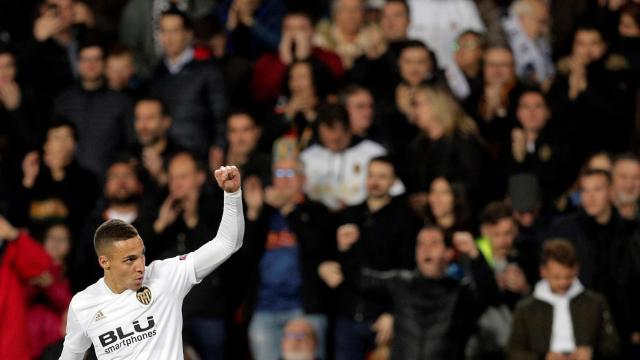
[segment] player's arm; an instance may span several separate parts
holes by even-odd
[[[70,306],[68,311],[67,318],[66,334],[63,347],[63,350],[59,360],[80,360],[84,359],[85,352],[91,346],[91,339],[86,336],[82,328],[75,315],[75,313]]]
[[[240,189],[241,179],[239,170],[234,166],[229,166],[220,168],[213,173],[218,184],[224,191],[224,203],[222,219],[217,234],[214,239],[208,242],[193,253],[195,273],[198,281],[204,278],[221,264],[242,246],[244,230],[244,220],[242,204],[242,194]]]

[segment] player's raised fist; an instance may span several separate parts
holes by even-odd
[[[225,191],[230,193],[238,191],[240,187],[241,183],[241,178],[240,173],[236,166],[222,166],[214,171],[214,176],[219,186]]]

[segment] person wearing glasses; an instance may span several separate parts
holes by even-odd
[[[239,253],[245,275],[237,277],[248,281],[244,301],[244,313],[249,323],[249,341],[252,354],[255,360],[271,360],[281,358],[281,342],[286,322],[301,316],[312,324],[317,336],[317,359],[324,359],[324,344],[327,322],[325,311],[328,289],[322,282],[317,273],[318,265],[327,258],[335,245],[335,232],[328,210],[321,204],[307,199],[303,192],[305,177],[302,163],[295,156],[279,157],[274,163],[272,184],[264,189],[257,176],[245,179],[244,189],[247,212],[246,237],[246,247]]]

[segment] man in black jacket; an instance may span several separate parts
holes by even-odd
[[[498,297],[498,290],[491,270],[475,245],[472,236],[462,233],[456,233],[453,238],[453,248],[446,243],[443,231],[438,228],[429,226],[424,228],[418,233],[415,256],[417,271],[399,271],[379,272],[364,268],[365,287],[378,289],[386,292],[393,299],[394,337],[391,353],[391,360],[417,359],[441,360],[464,359],[464,350],[466,341],[473,330],[473,324],[488,305]],[[460,280],[446,274],[450,264],[457,252],[460,256],[460,263],[465,270],[465,274]]]
[[[340,226],[337,231],[337,243],[339,253],[335,261],[326,261],[321,264],[319,271],[325,282],[331,287],[337,287],[339,294],[337,302],[338,317],[336,329],[336,360],[363,359],[365,354],[373,348],[375,344],[382,345],[389,341],[391,329],[388,322],[389,300],[387,296],[375,291],[363,291],[361,281],[361,268],[366,267],[379,271],[414,268],[414,248],[415,238],[420,226],[419,220],[408,207],[404,198],[392,198],[390,190],[396,180],[395,168],[388,157],[376,157],[369,163],[366,183],[367,187],[367,200],[361,204],[347,208],[340,214]]]
[[[201,156],[205,156],[216,147],[221,147],[224,143],[224,116],[227,109],[227,100],[222,72],[211,62],[200,61],[194,58],[194,50],[191,45],[193,36],[191,19],[184,13],[174,8],[170,8],[162,14],[159,24],[160,28],[159,36],[164,52],[164,57],[157,67],[153,75],[151,92],[162,99],[166,104],[173,120],[173,124],[169,133],[179,144]]]
[[[318,265],[331,251],[334,243],[332,226],[329,212],[323,205],[306,199],[303,192],[305,178],[300,160],[285,157],[274,164],[272,185],[263,192],[259,180],[255,177],[245,180],[244,196],[247,207],[245,238],[245,244],[240,253],[243,263],[242,269],[248,273],[238,278],[248,278],[245,308],[246,316],[251,318],[249,328],[249,340],[254,360],[270,360],[280,358],[280,344],[285,324],[291,319],[302,316],[314,325],[318,342],[318,358],[323,360],[327,323],[326,313],[327,290],[317,273]]]
[[[611,179],[608,172],[601,170],[588,170],[579,177],[579,183],[581,194],[582,208],[576,213],[560,219],[550,226],[546,238],[565,238],[571,241],[575,247],[578,259],[581,265],[579,279],[586,287],[604,295],[611,306],[614,319],[620,335],[623,352],[627,352],[631,337],[631,327],[638,323],[633,314],[637,305],[633,303],[629,295],[630,285],[637,274],[637,269],[633,268],[638,261],[637,244],[638,238],[633,236],[633,223],[622,219],[610,201],[611,187]]]

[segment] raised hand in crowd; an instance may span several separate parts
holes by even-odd
[[[338,287],[344,280],[344,276],[339,263],[335,261],[324,261],[319,265],[318,269],[318,273],[320,277],[327,285],[329,287],[333,289]]]
[[[244,202],[247,208],[247,217],[249,221],[255,220],[258,218],[262,208],[264,204],[264,192],[260,181],[258,177],[254,176],[250,176],[244,181],[243,188]]]
[[[385,345],[390,343],[393,337],[393,333],[394,319],[392,315],[388,313],[382,313],[376,320],[372,326],[372,330],[376,333],[376,344],[380,346],[381,345]]]
[[[475,243],[474,237],[471,233],[467,232],[457,232],[453,234],[453,246],[458,252],[467,256],[471,259],[477,258],[479,254],[479,251]]]
[[[177,201],[174,196],[169,195],[165,200],[161,206],[159,212],[158,217],[155,221],[153,225],[154,232],[158,234],[162,233],[168,226],[174,223],[177,219],[181,211],[179,205]]]
[[[142,163],[143,167],[147,170],[149,174],[156,182],[159,186],[163,186],[167,184],[168,180],[168,176],[166,170],[164,166],[164,161],[162,157],[160,152],[153,148],[149,147],[145,147],[142,151]]]
[[[40,42],[43,42],[57,34],[64,29],[66,25],[59,15],[59,8],[50,5],[47,9],[42,12],[40,16],[36,19],[34,23],[33,34],[35,39]]]
[[[30,151],[24,158],[22,162],[22,168],[23,174],[22,185],[28,189],[32,188],[39,173],[40,169],[40,154],[36,151]]]
[[[2,216],[0,216],[0,242],[5,240],[7,241],[11,241],[16,240],[19,234],[19,230],[17,229]]]
[[[283,34],[279,46],[279,57],[283,64],[289,65],[296,60],[303,60],[308,59],[311,55],[312,45],[302,33],[298,32],[283,32]]]
[[[340,252],[345,252],[351,249],[352,247],[359,239],[360,234],[357,225],[353,224],[346,224],[341,226],[337,230],[337,247]]]
[[[576,99],[580,94],[586,90],[588,85],[587,76],[587,72],[586,67],[588,63],[586,59],[583,59],[579,56],[575,54],[571,58],[569,64],[569,98],[572,100]]]
[[[524,130],[520,128],[514,128],[511,133],[512,141],[512,155],[516,162],[521,163],[525,161],[527,151],[526,144],[526,135]]]
[[[501,289],[510,291],[514,293],[521,294],[528,294],[530,289],[530,288],[525,275],[522,269],[518,266],[514,264],[509,264],[502,273],[498,274],[496,278],[498,285]]]
[[[387,48],[387,44],[385,40],[384,35],[382,31],[379,27],[375,26],[369,26],[362,30],[361,45],[367,58],[374,60],[379,58],[386,52]]]
[[[9,111],[13,111],[17,109],[21,104],[22,96],[20,88],[18,84],[14,80],[6,81],[0,81],[0,103],[5,109]]]

